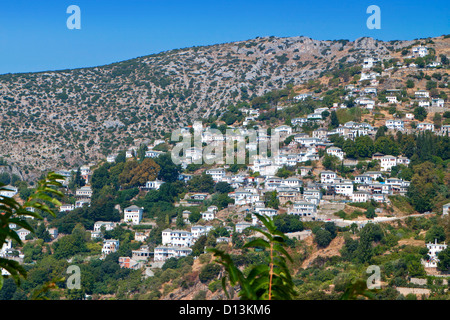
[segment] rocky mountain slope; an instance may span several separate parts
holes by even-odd
[[[98,67],[70,70],[22,74],[6,74],[0,76],[0,153],[9,163],[19,163],[28,173],[37,170],[66,168],[102,157],[117,149],[140,144],[153,138],[159,138],[173,128],[190,124],[194,120],[218,114],[229,104],[239,100],[247,100],[271,90],[284,88],[288,84],[298,85],[307,80],[317,78],[340,64],[360,64],[364,57],[374,56],[380,58],[389,57],[403,47],[411,45],[415,41],[398,41],[384,42],[368,38],[360,38],[352,42],[347,40],[319,41],[304,37],[278,38],[272,36],[245,41],[174,50]]]

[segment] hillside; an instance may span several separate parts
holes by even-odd
[[[304,37],[279,38],[265,37],[245,41],[174,50],[98,67],[81,69],[19,74],[0,75],[0,142],[0,153],[10,163],[21,163],[26,174],[38,170],[66,168],[97,159],[117,150],[146,143],[153,138],[160,138],[172,128],[191,124],[193,120],[220,114],[228,104],[239,101],[248,101],[271,90],[285,88],[287,84],[297,85],[319,77],[341,65],[360,65],[364,57],[389,58],[405,47],[412,45],[416,41],[398,41],[384,42],[368,38],[360,38],[351,43],[347,40],[319,41]]]

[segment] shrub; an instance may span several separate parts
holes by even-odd
[[[199,275],[199,279],[202,283],[206,283],[209,282],[214,279],[219,275],[221,268],[219,265],[215,264],[206,264],[202,269]]]

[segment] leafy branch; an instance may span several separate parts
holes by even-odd
[[[281,231],[277,230],[272,218],[268,218],[255,213],[256,217],[262,222],[267,231],[253,227],[248,228],[262,234],[266,239],[260,238],[251,241],[244,245],[244,248],[255,247],[263,247],[269,251],[268,263],[254,266],[251,268],[247,276],[238,268],[235,265],[230,255],[220,250],[212,248],[207,249],[217,257],[215,261],[224,267],[226,274],[222,279],[222,287],[227,297],[230,298],[227,288],[227,281],[233,286],[240,285],[239,297],[244,300],[290,300],[297,295],[287,263],[287,259],[292,263],[292,259],[285,249],[287,237]]]
[[[13,239],[22,245],[23,243],[16,231],[10,228],[10,224],[14,224],[34,233],[34,230],[23,217],[33,217],[41,220],[44,218],[37,212],[30,211],[33,208],[54,216],[56,215],[50,208],[47,203],[51,203],[59,207],[61,204],[56,197],[62,197],[63,193],[57,189],[63,185],[58,181],[65,178],[53,172],[49,172],[45,178],[39,181],[34,193],[27,199],[23,205],[19,204],[14,198],[0,197],[0,248],[5,244],[7,239]],[[0,257],[0,269],[4,269],[9,272],[12,278],[20,285],[20,276],[26,277],[28,272],[16,261]],[[4,184],[0,184],[0,191],[9,191]],[[2,286],[3,278],[0,281],[0,290]]]

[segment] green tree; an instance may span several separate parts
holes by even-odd
[[[336,111],[332,110],[330,116],[330,124],[329,129],[334,129],[338,127],[339,127],[339,120],[337,116]]]
[[[281,214],[280,215],[276,215],[273,220],[275,225],[278,230],[284,233],[302,231],[304,228],[303,224],[299,217],[295,215]]]
[[[436,239],[438,243],[441,243],[445,241],[446,240],[446,236],[444,228],[442,226],[438,226],[434,225],[428,230],[425,237],[425,241],[428,243],[434,243]]]
[[[425,120],[427,116],[427,112],[425,108],[423,107],[416,107],[413,112],[415,119],[421,121]]]
[[[210,263],[211,264],[206,264],[201,270],[199,274],[199,278],[200,282],[205,283],[207,283],[216,278],[217,278],[220,272],[221,268],[220,266],[216,264]]]
[[[214,191],[214,181],[211,175],[207,174],[204,172],[200,175],[195,175],[188,183],[188,190],[192,192],[200,192],[213,193]]]
[[[414,81],[412,79],[408,79],[406,82],[406,87],[409,88],[414,88]]]
[[[280,203],[278,198],[277,196],[277,192],[275,189],[274,191],[270,191],[266,192],[264,196],[264,200],[266,207],[277,209],[278,209]]]
[[[439,263],[438,261],[437,268],[441,271],[446,272],[450,272],[450,247],[447,247],[445,250],[441,251],[438,255]]]
[[[164,153],[156,158],[155,161],[160,167],[160,169],[158,173],[158,179],[159,179],[166,182],[176,182],[178,179],[181,170],[180,166],[173,163],[171,155],[168,153]]]
[[[331,242],[333,238],[332,237],[331,233],[327,230],[320,228],[315,232],[314,242],[315,241],[319,248],[326,248]]]

